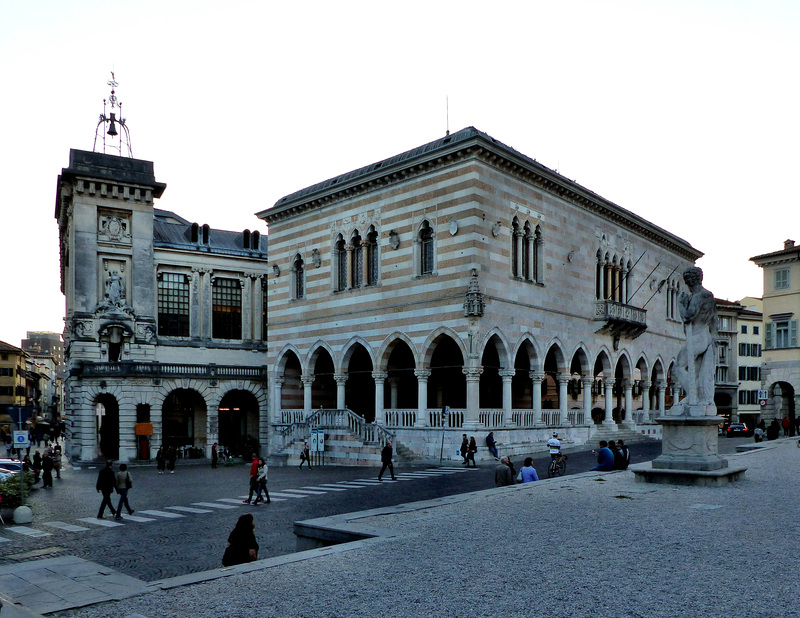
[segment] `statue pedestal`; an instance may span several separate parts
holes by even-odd
[[[746,469],[742,467],[728,467],[728,460],[718,454],[718,425],[723,422],[723,418],[716,415],[716,409],[713,404],[692,406],[680,404],[672,407],[670,414],[656,418],[656,422],[662,425],[662,455],[650,463],[631,466],[638,482],[643,482],[686,485],[723,485],[742,477]]]

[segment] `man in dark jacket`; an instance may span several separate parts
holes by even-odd
[[[112,462],[107,460],[105,468],[99,472],[96,485],[96,489],[98,493],[102,492],[103,498],[97,518],[103,520],[105,508],[107,505],[113,516],[117,514],[111,503],[111,496],[116,488],[116,476],[112,468]]]
[[[378,477],[378,481],[382,481],[382,476],[387,467],[390,472],[392,480],[396,480],[394,473],[392,461],[392,442],[387,440],[386,446],[382,449],[381,456],[382,467]]]
[[[514,485],[516,475],[514,471],[513,465],[508,457],[504,456],[500,461],[502,462],[495,468],[495,485],[498,487]]]

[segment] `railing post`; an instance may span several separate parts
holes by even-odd
[[[427,408],[428,389],[427,391],[428,381],[431,374],[431,369],[416,369],[414,372],[418,382],[418,412],[415,427],[427,427],[429,423]]]
[[[379,425],[386,425],[386,419],[384,407],[384,383],[388,376],[388,372],[378,371],[372,372],[372,376],[375,382],[375,423]]]

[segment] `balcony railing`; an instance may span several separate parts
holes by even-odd
[[[647,310],[611,300],[598,300],[595,304],[595,320],[604,322],[601,331],[609,332],[615,336],[635,338],[645,332],[647,328],[646,318]]]
[[[192,364],[129,362],[117,363],[84,363],[72,370],[72,375],[80,377],[146,377],[159,378],[188,377],[210,379],[252,379],[266,381],[268,376],[267,366],[233,366],[209,364]]]

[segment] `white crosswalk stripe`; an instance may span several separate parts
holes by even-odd
[[[333,484],[329,486],[306,486],[302,489],[314,490],[325,491],[325,492],[332,491],[346,491],[347,489],[343,487],[334,486]]]
[[[0,543],[5,542],[11,542],[12,539],[7,538],[3,537],[0,537]]]
[[[207,507],[214,509],[225,509],[225,510],[238,508],[237,506],[233,506],[228,504],[223,504],[207,502],[196,502],[191,504],[194,506]]]
[[[319,491],[300,489],[284,489],[283,492],[297,493],[307,495],[323,495],[327,492],[323,491]]]
[[[81,518],[77,520],[90,524],[103,527],[113,527],[122,526],[123,524],[114,521],[102,519],[92,518]]]
[[[50,533],[49,533],[26,526],[19,525],[19,526],[8,527],[6,531],[29,537],[39,537],[50,536]]]
[[[155,517],[172,518],[181,518],[185,516],[177,513],[165,511],[157,510],[143,510],[138,512],[148,515],[151,515]]]
[[[280,492],[270,492],[270,497],[287,498],[305,498],[310,496],[304,494],[296,494]]]
[[[241,502],[247,498],[247,496],[243,496],[238,499],[224,498],[222,498],[216,499],[216,502],[228,503],[232,504],[236,504],[238,505],[243,503]]]
[[[156,519],[144,517],[141,517],[137,515],[125,515],[124,518],[127,521],[131,521],[139,523],[144,523],[149,522],[156,521]],[[136,511],[139,512],[141,511]]]
[[[164,508],[181,512],[197,514],[204,513],[209,513],[214,511],[206,509],[201,509],[192,507],[174,506],[169,506]]]
[[[66,531],[71,532],[75,532],[88,531],[89,528],[84,527],[59,521],[52,521],[50,522],[45,522],[41,525],[47,526]]]

